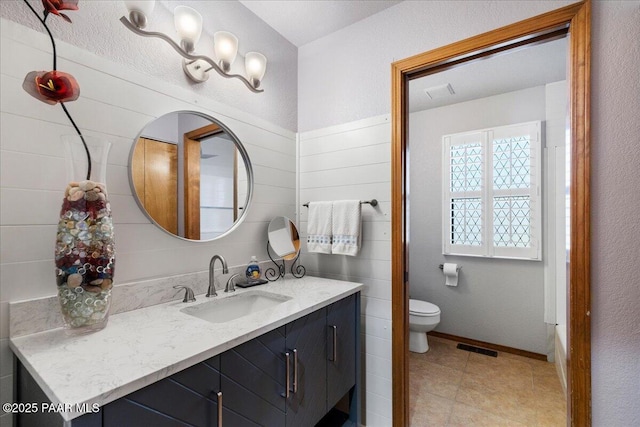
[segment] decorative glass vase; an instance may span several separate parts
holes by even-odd
[[[91,173],[87,180],[89,164],[85,148],[78,135],[63,135],[62,139],[66,153],[67,176],[69,181],[62,204],[58,226],[55,251],[55,261],[59,301],[66,329],[75,333],[93,332],[105,327],[108,320],[115,263],[114,235],[110,204],[107,197],[106,184],[106,170],[108,153],[111,145],[108,141],[98,138],[84,137],[91,156]]]

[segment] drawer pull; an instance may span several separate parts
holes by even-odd
[[[337,359],[337,326],[333,325],[330,325],[329,328],[331,328],[333,336],[332,339],[333,345],[332,354],[332,358],[329,360],[336,363]]]
[[[222,398],[223,394],[220,390],[218,393],[217,391],[217,401],[218,409],[217,407],[218,414],[217,412],[218,423],[218,427],[222,427],[223,425],[223,419],[222,421],[223,413],[223,407]]]
[[[290,352],[286,352],[285,354],[286,362],[286,376],[285,393],[285,397],[287,400],[290,396]]]
[[[294,368],[293,389],[293,393],[297,393],[298,385],[298,362],[297,349],[293,349],[294,361]]]

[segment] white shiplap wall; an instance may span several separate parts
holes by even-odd
[[[362,424],[371,427],[392,425],[391,328],[391,261],[390,222],[391,218],[390,161],[390,146],[391,132],[389,116],[385,115],[337,126],[302,133],[299,137],[299,194],[300,204],[312,201],[350,199],[368,200],[375,198],[380,202],[376,208],[369,205],[362,205],[363,229],[362,249],[357,257],[307,253],[304,243],[302,261],[310,275],[360,282],[366,286],[362,294],[361,331],[362,353]],[[307,209],[301,207],[299,223],[303,242],[306,243]]]
[[[58,69],[74,74],[81,86],[81,98],[67,105],[76,122],[86,135],[104,136],[113,143],[108,163],[107,183],[115,225],[117,255],[115,285],[150,278],[163,277],[206,270],[211,256],[217,253],[226,257],[230,267],[247,263],[251,254],[266,260],[266,234],[268,223],[275,215],[294,217],[296,190],[296,139],[294,133],[176,86],[162,84],[88,52],[64,43],[58,43]],[[73,130],[59,106],[49,106],[30,97],[21,87],[24,76],[31,70],[48,69],[51,65],[50,45],[46,36],[6,20],[1,20],[0,71],[0,201],[0,387],[3,402],[12,400],[12,357],[8,345],[8,302],[55,295],[53,252],[57,220],[66,182],[66,174],[60,135],[72,134]],[[127,164],[132,142],[140,130],[153,119],[173,110],[196,110],[220,119],[235,133],[246,147],[254,168],[255,182],[253,202],[244,222],[230,235],[211,243],[186,242],[168,235],[154,226],[139,209],[133,198],[128,180]],[[11,425],[10,415],[2,415],[0,421],[1,426]]]

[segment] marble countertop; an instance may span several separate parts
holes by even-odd
[[[290,299],[272,308],[256,312],[226,323],[215,324],[181,312],[182,308],[207,302],[211,299],[199,294],[195,303],[184,303],[179,300],[122,313],[111,316],[105,329],[91,334],[75,336],[69,335],[61,328],[10,339],[10,347],[54,404],[68,404],[75,409],[61,414],[66,421],[83,415],[74,408],[90,407],[94,402],[101,406],[252,339],[361,290],[362,284],[312,277],[297,279],[288,278],[280,281],[227,294],[219,291],[216,300],[257,290],[288,296]]]

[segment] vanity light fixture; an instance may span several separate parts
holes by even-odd
[[[139,0],[137,1],[124,1],[125,5],[129,11],[129,19],[123,16],[119,19],[129,30],[141,36],[159,38],[166,42],[184,58],[182,64],[184,72],[195,82],[203,82],[209,79],[209,71],[214,70],[223,77],[240,79],[252,92],[259,93],[264,91],[259,88],[263,77],[265,73],[267,60],[265,56],[256,52],[248,52],[245,56],[245,66],[247,77],[237,74],[230,74],[231,67],[238,53],[238,39],[231,33],[224,31],[219,31],[214,34],[214,50],[216,59],[202,55],[194,54],[195,48],[202,31],[202,16],[196,10],[186,6],[176,6],[174,13],[176,31],[180,40],[179,44],[163,33],[143,30],[147,26],[148,17],[154,9],[155,0]]]

